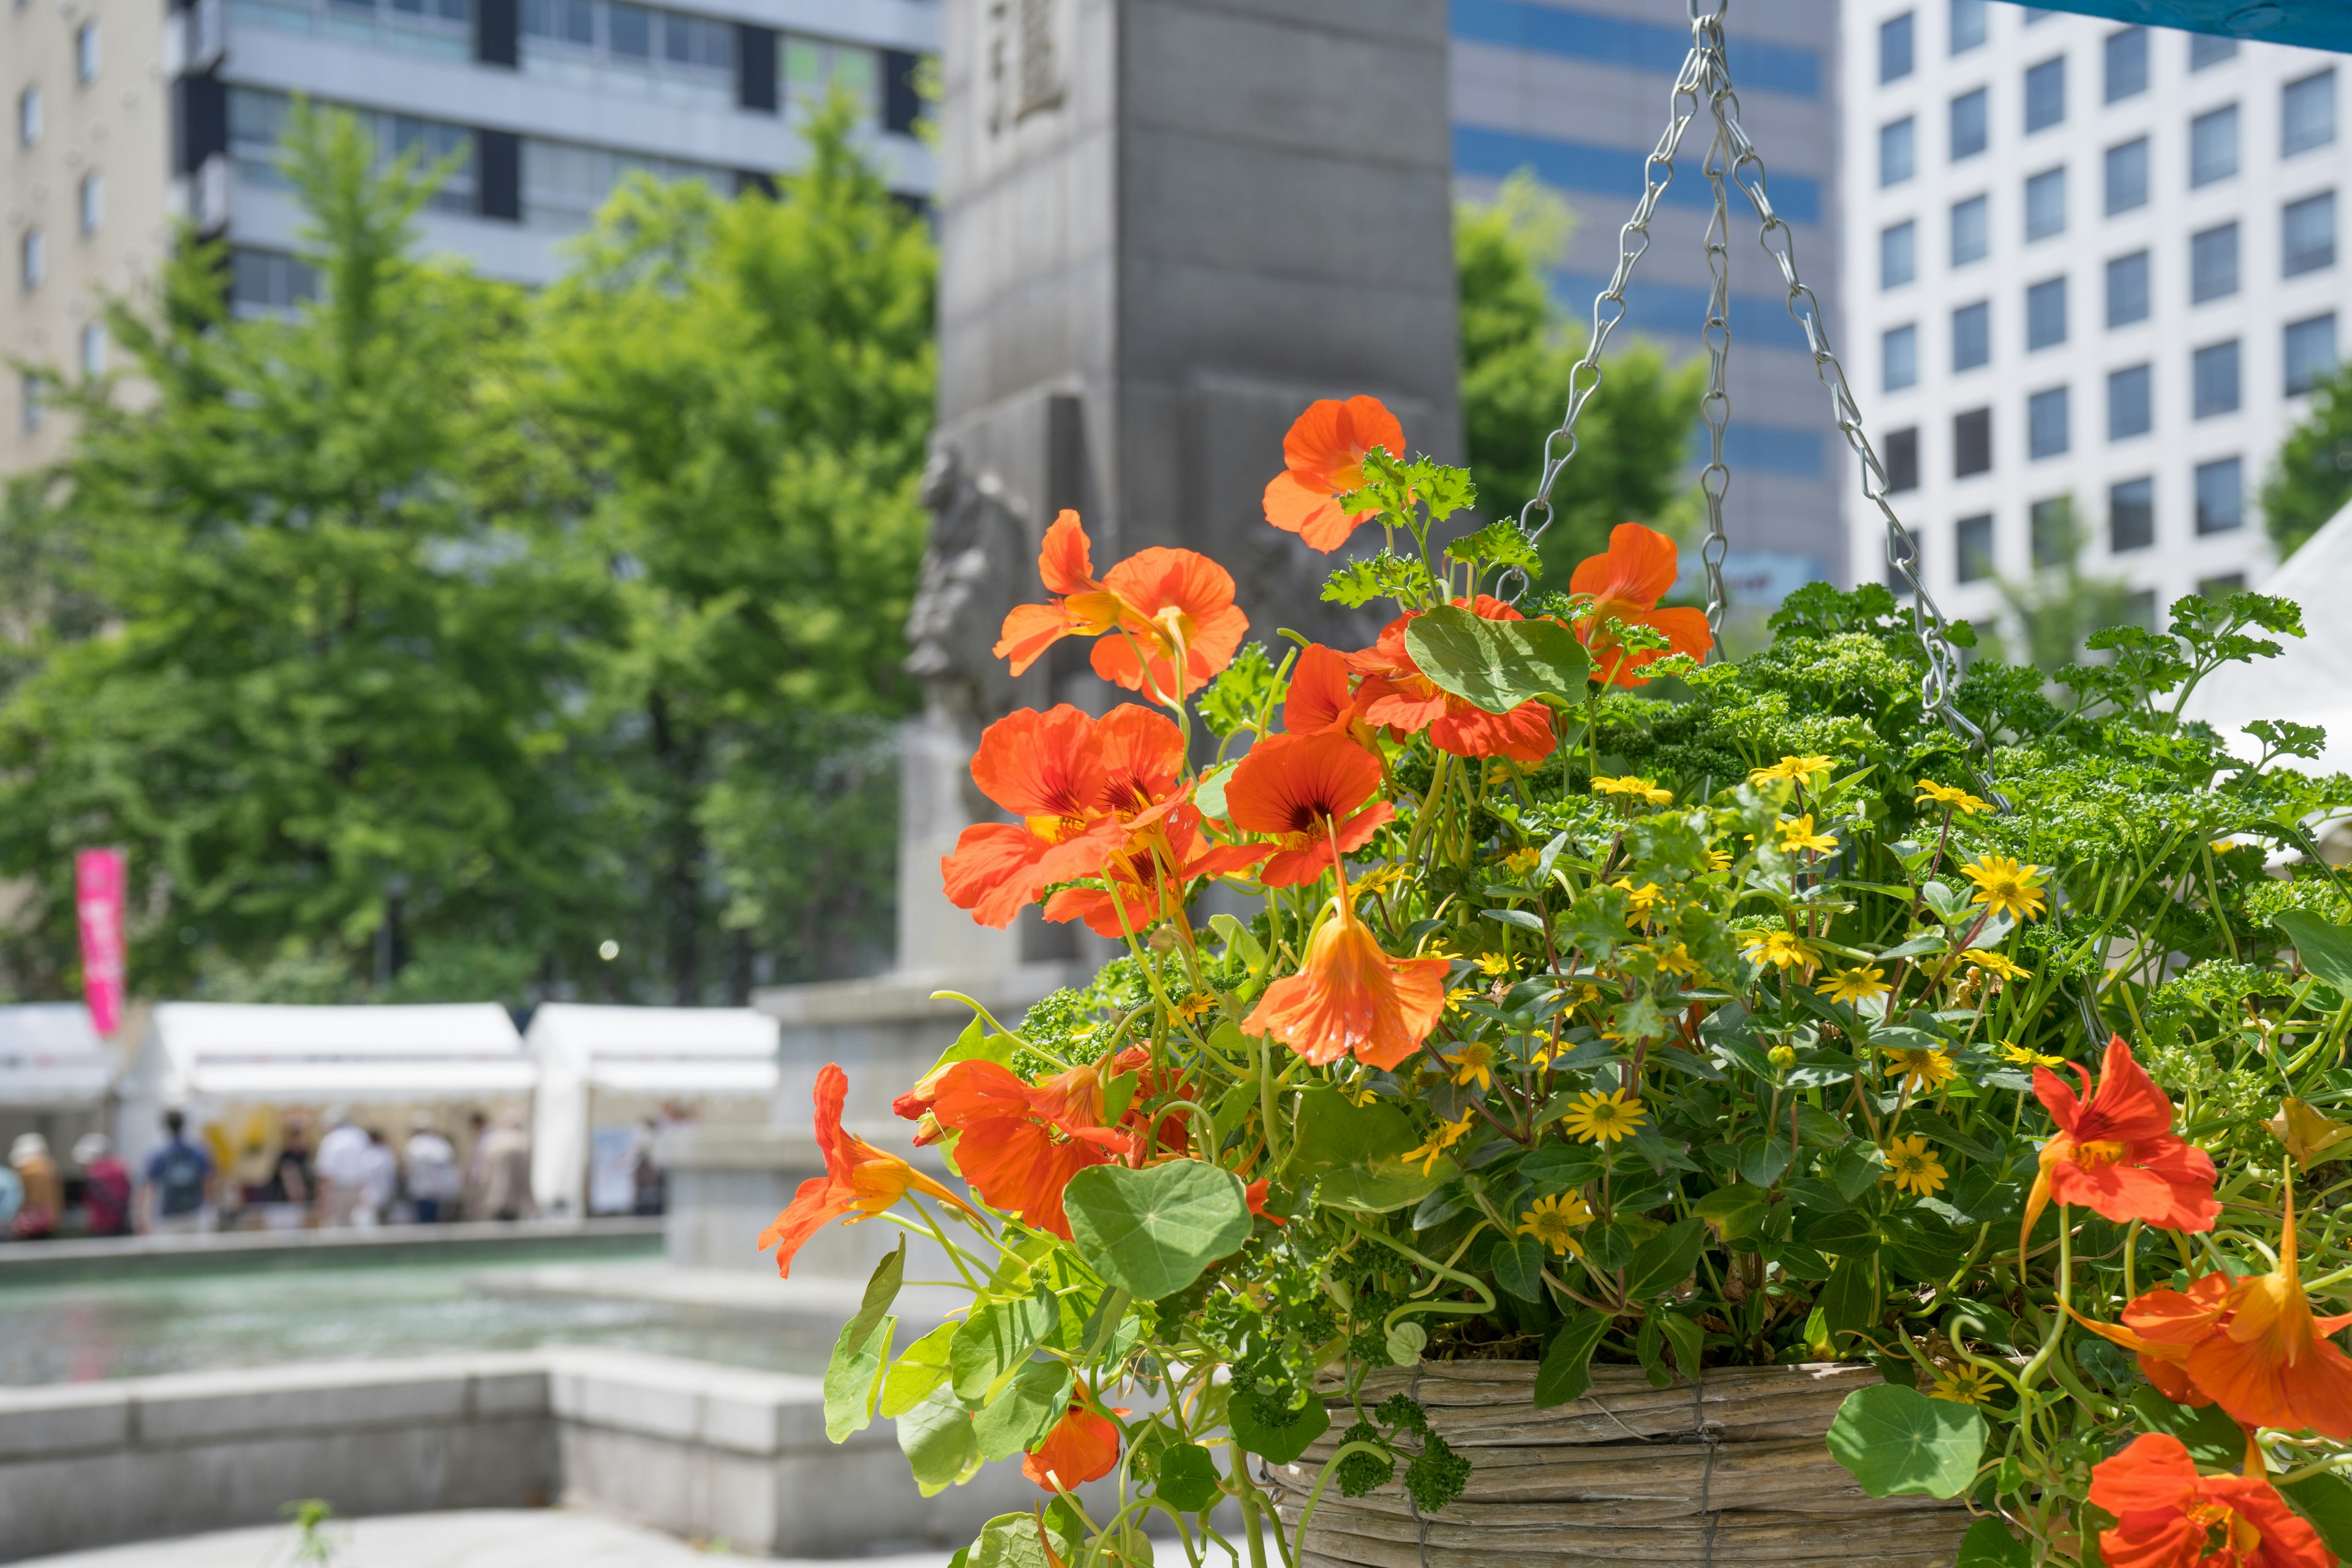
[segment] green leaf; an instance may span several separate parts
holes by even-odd
[[[928,1332],[898,1357],[883,1378],[879,1411],[882,1416],[895,1418],[921,1403],[948,1378],[950,1340],[961,1325],[948,1321]]]
[[[2132,1392],[2128,1401],[2144,1429],[2166,1434],[2179,1439],[2194,1459],[2208,1468],[2235,1468],[2246,1458],[2244,1432],[2218,1406],[2189,1407],[2174,1404],[2151,1385],[2142,1384]]]
[[[1074,1377],[1066,1363],[1044,1359],[1024,1363],[1001,1393],[972,1416],[972,1428],[981,1458],[984,1460],[1003,1459],[1026,1449],[1041,1440],[1067,1408]]]
[[[1539,916],[1531,911],[1516,909],[1487,909],[1480,911],[1484,917],[1508,925],[1539,933],[1546,929]]]
[[[1139,1171],[1114,1164],[1091,1167],[1072,1177],[1063,1194],[1074,1242],[1081,1255],[1104,1279],[1143,1300],[1156,1300],[1189,1287],[1213,1262],[1237,1250],[1250,1235],[1250,1217],[1241,1182],[1230,1172],[1198,1160],[1176,1160]]]
[[[877,1383],[895,1331],[896,1319],[885,1316],[902,1286],[908,1245],[902,1234],[897,1248],[877,1263],[865,1289],[859,1310],[840,1331],[823,1379],[827,1439],[836,1445],[869,1424]]]
[[[947,1389],[939,1389],[898,1418],[897,1425],[898,1440],[908,1461],[915,1479],[927,1497],[961,1479],[981,1461],[971,1416]]]
[[[1228,1408],[1228,1426],[1234,1440],[1246,1451],[1258,1454],[1273,1464],[1287,1464],[1296,1461],[1315,1440],[1329,1428],[1329,1415],[1321,1399],[1311,1394],[1287,1425],[1268,1427],[1254,1419],[1237,1400]]]
[[[1000,1515],[987,1522],[969,1551],[966,1568],[1051,1568],[1037,1517],[1027,1512]]]
[[[1542,1356],[1534,1384],[1533,1403],[1537,1409],[1549,1408],[1580,1398],[1591,1385],[1590,1364],[1592,1354],[1613,1321],[1609,1314],[1590,1308],[1582,1310],[1559,1329]]]
[[[1490,713],[1507,713],[1528,700],[1548,698],[1566,705],[1581,700],[1590,666],[1584,647],[1568,629],[1549,620],[1497,621],[1478,616],[1466,608],[1444,605],[1412,619],[1405,630],[1406,647],[1420,669],[1440,688]]]
[[[1761,1228],[1769,1207],[1764,1190],[1746,1184],[1711,1191],[1693,1205],[1693,1214],[1712,1224],[1726,1241],[1742,1239]]]
[[[1877,1321],[1880,1310],[1880,1296],[1871,1259],[1865,1256],[1849,1256],[1840,1258],[1816,1301],[1827,1330],[1832,1336],[1864,1331]]]
[[[1628,1300],[1638,1301],[1664,1293],[1689,1277],[1696,1266],[1706,1236],[1706,1224],[1700,1218],[1684,1219],[1636,1248],[1625,1267],[1625,1290]]]
[[[1539,1302],[1544,1298],[1541,1275],[1544,1260],[1544,1246],[1532,1237],[1517,1237],[1497,1244],[1492,1255],[1491,1267],[1497,1284],[1510,1294],[1529,1302]]]
[[[1848,1211],[1806,1215],[1796,1228],[1796,1239],[1824,1253],[1843,1257],[1867,1257],[1875,1253],[1880,1244],[1874,1224],[1867,1215]]]
[[[1169,1447],[1160,1458],[1153,1493],[1159,1500],[1183,1512],[1199,1512],[1208,1508],[1223,1494],[1214,1458],[1208,1449],[1197,1444],[1184,1443]]]
[[[2352,1001],[2352,930],[2327,922],[2305,910],[2285,910],[2274,916],[2274,923],[2294,944],[2304,968],[2336,990],[2339,995]]]
[[[1237,761],[1219,765],[1203,773],[1195,786],[1192,799],[1204,816],[1213,819],[1223,819],[1227,813],[1226,790],[1233,773],[1239,764]]]
[[[1655,1322],[1671,1348],[1676,1368],[1687,1381],[1696,1382],[1701,1369],[1706,1332],[1696,1321],[1660,1304],[1651,1307],[1650,1320]]]
[[[1414,1204],[1459,1173],[1452,1158],[1440,1158],[1428,1172],[1401,1157],[1422,1142],[1409,1117],[1394,1104],[1378,1100],[1358,1107],[1335,1089],[1317,1088],[1299,1094],[1294,1126],[1297,1139],[1295,1163],[1301,1174],[1316,1176],[1321,1204],[1361,1213],[1386,1213]]]
[[[1971,1406],[1931,1398],[1898,1385],[1882,1384],[1852,1393],[1843,1403],[1826,1437],[1830,1453],[1873,1497],[1923,1495],[1944,1499],[1957,1497],[1973,1484],[1987,1435],[1982,1416]]]
[[[1954,1568],[2032,1568],[2032,1551],[2028,1543],[2014,1535],[2007,1525],[1999,1519],[1982,1518],[1972,1523],[1963,1539]]]
[[[953,1333],[948,1360],[955,1394],[976,1405],[988,1397],[992,1387],[1013,1369],[1025,1362],[1034,1347],[1058,1326],[1058,1312],[1053,1300],[1034,1295],[1010,1300],[989,1301],[978,1309]]]
[[[2321,1473],[2279,1486],[2279,1489],[2316,1530],[2329,1551],[2339,1559],[2352,1558],[2352,1485],[2336,1474]]]

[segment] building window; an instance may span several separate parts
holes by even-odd
[[[2196,589],[2197,595],[2209,600],[2219,601],[2245,589],[2246,581],[2244,573],[2228,573],[2198,579]]]
[[[2063,276],[2031,286],[2026,292],[2027,348],[2031,352],[2063,344],[2067,338],[2067,306],[2065,280]]]
[[[2150,365],[2143,364],[2112,372],[2107,378],[2107,437],[2110,441],[2147,435],[2152,427],[2152,374]]]
[[[2063,121],[2065,111],[2064,58],[2063,55],[2032,66],[2026,71],[2024,80],[2024,122],[2026,133],[2031,134]]]
[[[2231,105],[2191,120],[2189,184],[2194,189],[2236,175],[2239,164],[2239,119],[2237,106]]]
[[[1902,184],[1913,178],[1916,171],[1916,121],[1907,117],[1882,127],[1879,138],[1879,182],[1882,187]]]
[[[230,300],[239,313],[284,312],[317,296],[317,276],[314,269],[289,254],[237,247],[230,251]]]
[[[1986,150],[1988,135],[1988,101],[1986,89],[1979,89],[1952,99],[1949,107],[1950,160],[1957,162],[1982,153]]]
[[[2070,447],[2070,427],[2068,389],[2061,385],[2031,395],[2028,400],[2028,444],[2030,459],[2040,459],[2064,454]]]
[[[1954,310],[1951,318],[1951,347],[1953,370],[1957,373],[1981,367],[1989,363],[1990,355],[1990,302],[1980,301]]]
[[[2122,553],[2151,547],[2154,542],[2154,479],[2146,477],[2115,483],[2109,489],[2109,542],[2112,552]]]
[[[478,158],[474,132],[464,127],[414,117],[371,110],[351,110],[371,138],[379,169],[405,153],[428,168],[454,159],[453,166],[433,195],[429,205],[437,209],[473,215],[480,210]],[[265,186],[283,187],[287,182],[278,162],[282,134],[291,102],[285,94],[231,87],[227,95],[229,151],[238,179]]]
[[[874,50],[856,46],[831,43],[796,36],[783,40],[782,61],[788,109],[801,116],[815,111],[837,88],[859,106],[861,115],[878,111],[880,87],[879,58]]]
[[[526,136],[520,147],[521,218],[528,227],[568,231],[585,227],[622,180],[632,172],[643,172],[667,183],[700,178],[718,191],[729,186],[722,171],[718,168],[643,154],[627,153]]]
[[[1881,289],[1891,289],[1912,283],[1916,274],[1916,224],[1909,220],[1883,228],[1881,237]]]
[[[1908,599],[1913,594],[1912,584],[1899,567],[1890,563],[1885,569],[1885,585],[1889,592],[1899,599]],[[1926,531],[1914,525],[1909,531],[1912,552],[1909,559],[1916,571],[1923,568],[1927,552]]]
[[[2146,320],[2151,309],[2149,256],[2144,250],[2109,260],[2105,267],[2105,321],[2110,330]]]
[[[1882,23],[1879,28],[1879,79],[1882,83],[1895,81],[1910,75],[1914,68],[1914,15],[1907,12]]]
[[[1979,195],[1953,205],[1950,212],[1951,265],[1958,268],[1981,260],[1990,253],[1990,218],[1989,197]]]
[[[2030,177],[2024,186],[2026,239],[2031,242],[2058,235],[2064,231],[2066,220],[2065,169],[2062,166]]]
[[[520,19],[525,72],[592,89],[700,105],[734,105],[736,90],[736,29],[731,23],[613,0],[522,0]],[[425,0],[404,0],[411,6]]]
[[[1982,46],[1988,37],[1987,0],[1951,0],[1948,16],[1948,33],[1949,53],[1955,57]]]
[[[46,248],[43,232],[37,228],[28,228],[20,240],[20,279],[23,289],[31,290],[39,288],[46,279]]]
[[[2192,304],[2236,294],[2239,287],[2239,236],[2237,224],[2232,222],[2194,234],[2191,238],[2190,275]]]
[[[18,123],[20,145],[29,148],[38,145],[43,133],[43,108],[41,91],[36,87],[26,87],[20,92],[18,103]]]
[[[2336,137],[2335,78],[2332,67],[2286,84],[2282,89],[2281,118],[2281,157],[2288,157],[2332,142]]]
[[[77,80],[85,84],[94,81],[99,76],[101,66],[100,40],[98,23],[89,22],[80,26],[75,32],[75,52]]]
[[[2137,95],[2147,89],[2148,34],[2144,27],[2133,26],[2107,35],[2103,44],[2104,100],[2112,103]]]
[[[1957,414],[1954,417],[1954,475],[1957,479],[1990,470],[1991,465],[1990,410],[1986,407]]]
[[[2287,324],[2283,332],[2284,390],[2290,396],[2305,395],[2333,374],[2336,362],[2335,314],[2330,313]]]
[[[95,235],[102,226],[104,215],[104,195],[102,175],[94,172],[84,175],[79,184],[78,204],[80,233],[87,235]]]
[[[1918,381],[1917,331],[1916,325],[1906,324],[1887,331],[1882,334],[1882,353],[1883,390],[1891,393],[1913,386]]]
[[[107,350],[107,333],[103,321],[92,321],[82,326],[79,338],[80,368],[85,376],[93,378],[102,374],[105,369]]]
[[[43,419],[43,381],[38,374],[27,371],[20,374],[20,427],[25,434],[37,433]]]
[[[2200,535],[2229,531],[2240,528],[2243,523],[2242,466],[2241,458],[2231,458],[2199,465],[2194,471],[2196,529]]]
[[[1961,519],[1955,526],[1956,558],[1956,578],[1962,584],[1983,580],[1993,575],[1996,569],[1994,547],[1993,520],[1990,513]]]
[[[2192,356],[2192,411],[2194,418],[2202,419],[2237,411],[2241,405],[2240,356],[2238,341],[2231,340],[2196,350]]]
[[[2335,194],[2330,192],[2286,205],[2282,210],[2282,272],[2287,278],[2332,267],[2336,260]]]
[[[1891,493],[1913,490],[1918,487],[1920,471],[1918,429],[1915,426],[1890,431],[1885,437],[1883,464],[1886,476],[1887,490]]]
[[[2234,58],[2238,51],[2238,41],[2233,38],[2203,34],[2194,34],[2190,36],[2189,50],[2189,68],[2194,73]]]
[[[2105,214],[2113,216],[2141,207],[2148,201],[2148,141],[2144,136],[2106,150],[2104,162],[2104,195]]]
[[[2038,569],[2067,565],[2074,552],[2071,497],[2058,496],[2033,500],[2029,508],[2029,534],[2033,563]]]

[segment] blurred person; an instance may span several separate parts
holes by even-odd
[[[368,1173],[368,1134],[340,1112],[331,1113],[331,1129],[320,1141],[314,1165],[319,1185],[319,1216],[321,1226],[339,1227],[352,1226],[362,1200],[363,1188]]]
[[[360,1199],[353,1215],[353,1223],[366,1227],[385,1224],[391,1217],[392,1206],[398,1193],[400,1170],[399,1160],[379,1128],[371,1126],[365,1130],[366,1142],[360,1154]]]
[[[152,1234],[193,1234],[212,1229],[216,1219],[214,1205],[216,1166],[206,1150],[185,1138],[185,1114],[174,1108],[162,1117],[167,1141],[149,1157],[144,1173],[142,1228]]]
[[[82,1169],[84,1179],[84,1205],[88,1235],[94,1237],[117,1237],[130,1234],[132,1227],[132,1183],[128,1168],[114,1155],[110,1140],[101,1132],[89,1132],[78,1141],[71,1151],[74,1163]]]
[[[489,1218],[490,1213],[487,1204],[487,1184],[486,1144],[489,1121],[478,1108],[467,1114],[467,1142],[461,1205],[464,1219],[478,1221]]]
[[[430,1115],[420,1112],[413,1119],[411,1133],[402,1152],[404,1181],[418,1223],[432,1225],[454,1215],[465,1182],[453,1144],[437,1131]]]
[[[633,1214],[642,1216],[658,1216],[666,1212],[666,1174],[656,1159],[656,1144],[661,1123],[650,1116],[644,1119],[635,1142],[633,1167]]]
[[[0,1163],[0,1240],[5,1240],[11,1234],[14,1218],[22,1205],[24,1195],[23,1184],[11,1167]]]
[[[482,1212],[478,1217],[511,1221],[530,1216],[534,1211],[530,1183],[531,1142],[521,1110],[510,1110],[501,1113],[494,1129],[485,1135],[478,1150],[482,1165]]]
[[[267,1202],[307,1208],[316,1194],[316,1181],[308,1143],[308,1129],[299,1116],[289,1115],[281,1123],[278,1152],[265,1191]]]
[[[62,1182],[45,1137],[37,1132],[26,1132],[14,1141],[8,1163],[22,1186],[22,1202],[11,1224],[12,1234],[19,1239],[45,1239],[54,1235],[63,1204]]]

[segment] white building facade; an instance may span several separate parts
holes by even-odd
[[[2347,172],[2336,56],[1972,0],[1861,0],[1844,13],[1846,361],[1904,520],[1920,537],[1922,580],[1947,613],[1986,623],[1999,616],[2000,579],[2018,584],[2062,560],[2069,500],[2084,572],[2131,589],[2130,617],[2153,626],[2174,597],[2256,582],[2274,558],[2254,503],[2275,449],[2336,360],[2347,276],[2338,264],[2337,192]],[[1847,494],[1853,579],[1888,579],[1881,528],[1855,486]]]

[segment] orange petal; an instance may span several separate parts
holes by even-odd
[[[1678,553],[1671,538],[1640,523],[1625,522],[1613,529],[1607,552],[1580,562],[1572,574],[1570,587],[1572,594],[1588,595],[1596,599],[1623,599],[1651,608],[1672,588],[1677,575]]]
[[[1348,659],[1337,650],[1319,644],[1303,649],[1294,668],[1283,710],[1284,728],[1292,734],[1310,734],[1343,726],[1352,715],[1353,699]]]
[[[1312,549],[1328,554],[1344,544],[1359,524],[1374,514],[1349,514],[1328,491],[1314,489],[1296,473],[1286,470],[1268,482],[1262,500],[1266,521],[1278,529],[1297,534]]]
[[[1323,835],[1327,825],[1349,817],[1377,793],[1383,779],[1380,761],[1347,735],[1337,731],[1317,734],[1283,734],[1262,741],[1246,753],[1230,778],[1226,793],[1229,818],[1236,828],[1249,833]]]
[[[1023,675],[1052,645],[1065,637],[1080,634],[1082,622],[1060,604],[1016,605],[1006,616],[999,639],[992,648],[992,656],[1008,659],[1012,675]]]
[[[1090,545],[1076,511],[1066,509],[1060,511],[1045,533],[1039,559],[1039,575],[1048,593],[1067,595],[1096,588],[1090,559]]]

